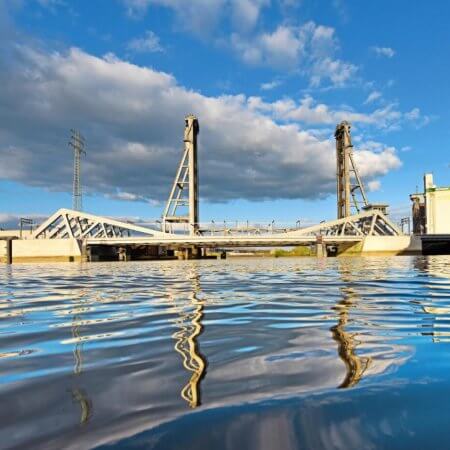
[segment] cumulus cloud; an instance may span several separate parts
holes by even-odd
[[[152,31],[148,29],[143,37],[133,39],[127,44],[127,48],[132,51],[140,53],[146,53],[163,52],[164,50],[161,44],[158,36]]]
[[[332,125],[344,120],[385,130],[395,130],[400,129],[403,124],[410,123],[416,126],[430,120],[427,116],[422,116],[418,108],[406,113],[400,111],[397,104],[393,103],[377,109],[370,113],[366,113],[356,112],[350,108],[333,110],[325,104],[316,102],[312,96],[307,95],[297,102],[290,98],[286,98],[270,103],[265,102],[259,97],[250,97],[248,102],[251,109],[262,111],[280,120],[303,122],[309,124],[313,124]]]
[[[216,202],[240,198],[255,200],[286,198],[312,198],[325,196],[335,191],[335,155],[332,128],[325,139],[299,125],[302,118],[297,104],[293,106],[287,101],[271,104],[241,95],[210,97],[183,87],[169,74],[138,66],[109,55],[100,58],[75,48],[63,53],[44,51],[25,46],[16,47],[13,61],[0,58],[0,156],[2,160],[0,177],[50,189],[71,191],[72,157],[67,144],[69,128],[78,128],[87,137],[87,155],[83,162],[83,178],[86,191],[129,200],[144,199],[159,202],[166,198],[181,156],[184,116],[193,111],[200,119],[200,191],[203,199]],[[400,162],[395,152],[363,150],[358,160],[361,172],[368,180],[382,175],[399,166]],[[309,122],[330,123],[338,117],[324,105],[314,105],[307,98],[302,106],[317,118],[309,118]],[[275,119],[274,114],[299,114],[299,122],[283,123]]]
[[[318,59],[312,66],[311,81],[311,86],[319,86],[323,80],[329,80],[334,86],[343,86],[348,81],[352,79],[353,75],[357,72],[357,68],[355,65],[327,57],[322,59]]]
[[[250,38],[237,33],[231,35],[231,46],[238,56],[244,63],[252,65],[269,66],[281,69],[298,69],[310,77],[311,86],[318,86],[325,80],[330,82],[334,85],[341,86],[351,79],[357,72],[357,67],[350,63],[345,62],[335,58],[335,53],[338,48],[338,43],[333,28],[315,24],[311,21],[299,26],[279,25],[274,31],[260,33]]]
[[[270,0],[230,0],[230,2],[232,13],[232,21],[236,28],[246,31],[253,29],[256,25],[259,19],[261,12],[262,8],[270,4]]]
[[[395,50],[389,47],[384,47],[375,46],[371,47],[371,48],[374,53],[379,56],[383,56],[389,58],[393,58],[391,57],[395,56]]]
[[[304,51],[305,44],[298,31],[293,28],[284,26],[280,26],[271,33],[262,33],[252,39],[245,36],[235,33],[231,36],[231,43],[232,47],[243,61],[248,64],[261,65],[269,65],[279,67],[295,67],[299,62]]]
[[[354,77],[358,69],[354,64],[339,59],[335,55],[339,47],[334,28],[316,24],[310,21],[298,26],[282,24],[270,31],[255,32],[263,9],[271,5],[271,0],[192,0],[188,2],[181,0],[122,0],[130,16],[141,17],[151,6],[161,6],[171,9],[178,20],[178,28],[199,35],[205,35],[217,29],[217,23],[228,20],[232,31],[230,37],[221,38],[216,41],[230,47],[243,62],[250,65],[269,66],[273,68],[298,70],[309,77],[311,86],[316,87],[327,81],[336,86],[343,86]],[[284,10],[299,3],[295,0],[282,2],[278,5]]]

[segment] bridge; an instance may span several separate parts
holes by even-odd
[[[332,251],[350,247],[364,241],[369,237],[402,237],[402,232],[388,217],[386,211],[387,205],[370,204],[353,158],[353,149],[350,132],[350,124],[343,122],[336,127],[337,193],[338,219],[303,228],[289,228],[275,229],[274,225],[237,227],[202,225],[199,220],[198,148],[196,139],[200,129],[198,119],[190,114],[185,119],[183,152],[160,224],[145,227],[132,223],[99,216],[72,209],[60,209],[41,224],[27,241],[35,241],[34,249],[40,241],[47,246],[57,242],[75,241],[85,259],[91,259],[96,252],[114,259],[130,259],[133,254],[142,257],[178,256],[185,258],[206,257],[209,249],[223,249],[235,247],[254,247],[315,246],[318,255],[326,255]],[[179,229],[183,226],[188,228],[183,232]]]

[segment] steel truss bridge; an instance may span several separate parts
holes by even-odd
[[[394,224],[379,210],[368,211],[348,217],[304,228],[278,231],[270,231],[270,227],[265,229],[254,227],[246,228],[200,229],[196,235],[179,234],[160,231],[149,227],[140,226],[127,222],[123,222],[78,211],[66,209],[60,209],[37,228],[33,234],[34,239],[75,239],[83,241],[87,245],[111,245],[116,246],[141,245],[168,246],[229,247],[306,245],[317,242],[319,235],[325,244],[337,244],[345,242],[357,242],[362,240],[367,236],[397,236],[402,234],[398,227]]]
[[[199,223],[198,202],[197,136],[200,128],[196,116],[188,115],[185,119],[184,140],[184,148],[180,162],[159,229],[155,227],[143,227],[130,222],[125,222],[68,209],[60,209],[36,229],[32,235],[33,239],[75,239],[82,242],[83,246],[106,246],[127,247],[150,246],[182,249],[263,246],[286,246],[307,245],[319,242],[324,245],[338,245],[344,243],[356,243],[368,236],[400,236],[403,232],[386,216],[386,205],[373,205],[369,204],[353,158],[349,123],[343,121],[336,129],[338,219],[303,228],[288,228],[275,230],[274,226],[262,227],[258,226],[236,227],[202,227]],[[180,234],[173,231],[175,224],[185,224],[188,228],[188,233]],[[358,201],[357,192],[361,194],[362,201]],[[351,215],[352,208],[356,213]]]

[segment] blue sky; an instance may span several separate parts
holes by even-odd
[[[450,39],[448,2],[435,1],[433,9],[423,3],[402,1],[306,0],[108,0],[86,1],[50,0],[10,0],[0,4],[0,158],[0,222],[14,221],[17,215],[47,216],[59,207],[71,207],[72,159],[67,143],[70,128],[76,127],[86,136],[88,155],[83,162],[84,204],[88,212],[124,217],[159,218],[181,155],[183,116],[193,111],[200,119],[200,171],[201,219],[312,221],[335,218],[333,130],[338,120],[351,120],[357,159],[372,201],[390,202],[394,216],[408,215],[410,193],[421,187],[423,172],[432,171],[438,184],[450,185],[448,149],[450,144],[448,75]]]

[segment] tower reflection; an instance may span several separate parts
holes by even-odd
[[[362,343],[357,337],[357,333],[350,333],[346,328],[350,320],[350,311],[358,302],[359,298],[357,292],[351,287],[345,286],[340,289],[344,299],[335,305],[334,309],[338,312],[338,323],[330,329],[334,340],[338,343],[338,355],[344,363],[346,368],[346,375],[344,379],[338,387],[341,388],[349,388],[358,384],[369,367],[372,361],[371,357],[359,356],[356,353],[356,348]],[[340,271],[342,280],[347,283],[352,281],[352,277],[351,272],[345,268]]]
[[[194,265],[189,278],[192,283],[192,289],[189,298],[189,303],[185,308],[181,307],[178,312],[179,316],[176,320],[176,326],[180,329],[171,336],[176,340],[174,348],[182,357],[183,366],[191,375],[189,382],[181,389],[181,397],[188,403],[191,408],[195,408],[201,405],[201,394],[200,385],[201,381],[206,375],[207,360],[200,350],[198,339],[204,328],[202,322],[204,315],[204,307],[205,301],[198,297],[201,291],[200,282],[200,277]]]
[[[86,309],[84,305],[82,306],[76,306],[73,310],[72,326],[71,328],[72,340],[74,344],[73,353],[74,359],[73,374],[77,380],[77,384],[79,384],[78,377],[83,373],[83,337],[80,332],[80,329],[83,322],[82,315]],[[73,401],[79,403],[81,411],[80,412],[80,424],[83,425],[90,421],[92,414],[92,402],[91,400],[84,390],[78,387],[75,387],[70,390]],[[83,290],[79,292],[78,302],[83,303],[82,300],[86,293]]]

